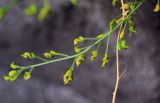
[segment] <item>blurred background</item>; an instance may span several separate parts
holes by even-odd
[[[106,69],[101,69],[100,67],[102,58],[105,50],[106,45],[105,41],[101,46],[100,51],[100,55],[94,63],[90,62],[89,57],[74,73],[74,81],[68,86],[63,86],[63,76],[67,69],[69,69],[72,62],[72,60],[63,61],[58,63],[50,64],[34,70],[31,80],[25,81],[21,78],[14,82],[7,82],[3,80],[2,76],[7,74],[10,69],[9,64],[13,61],[25,65],[29,64],[19,56],[25,51],[32,51],[40,55],[43,53],[52,49],[67,54],[73,54],[73,39],[81,35],[82,36],[91,37],[108,31],[108,24],[110,20],[120,14],[119,8],[114,8],[111,4],[111,0],[80,0],[80,3],[77,7],[70,4],[69,0],[51,0],[52,10],[53,10],[50,16],[43,22],[38,21],[36,17],[31,17],[24,15],[23,9],[31,2],[28,0],[23,0],[7,14],[3,21],[0,22],[0,99],[0,103],[111,103],[112,95],[114,88],[116,75],[115,52],[115,45],[116,33],[112,35],[111,43],[109,48],[110,62]],[[160,50],[159,46],[160,40],[160,13],[153,13],[154,6],[157,2],[154,0],[147,0],[145,3],[136,14],[135,24],[138,29],[138,34],[131,34],[127,35],[127,40],[130,48],[122,52],[120,57],[121,65],[121,72],[123,72],[126,63],[127,69],[120,82],[117,99],[117,103],[160,103]],[[2,6],[7,4],[10,0],[0,0],[0,5]],[[38,5],[42,5],[41,1],[37,0]]]

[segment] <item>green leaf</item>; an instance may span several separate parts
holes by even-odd
[[[4,18],[5,14],[5,9],[2,7],[0,7],[0,20],[2,20]]]
[[[48,2],[48,4],[45,4],[44,7],[43,6],[40,10],[40,14],[39,12],[38,18],[40,21],[44,21],[49,15],[51,11],[51,6]]]
[[[37,11],[37,5],[34,3],[33,2],[30,6],[24,9],[24,13],[29,16],[33,16],[36,15]]]
[[[120,51],[128,49],[129,45],[128,47],[126,40],[123,38],[124,39],[120,39],[119,43],[117,45],[117,49]]]
[[[115,6],[117,5],[118,1],[119,0],[112,0],[112,5]]]
[[[111,20],[109,24],[110,30],[113,30],[116,26],[117,24],[115,19]]]
[[[136,33],[137,32],[134,24],[134,15],[132,15],[128,18],[127,22],[128,20],[129,31],[132,33]]]

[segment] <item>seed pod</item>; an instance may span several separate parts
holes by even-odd
[[[81,36],[75,39],[74,40],[74,45],[78,45],[80,42],[84,42],[85,40],[85,38]]]

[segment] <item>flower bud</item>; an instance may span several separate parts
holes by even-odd
[[[86,55],[82,54],[79,56],[78,57],[76,60],[76,63],[77,67],[85,60],[85,56]]]
[[[75,52],[78,53],[82,51],[82,48],[78,46],[75,46],[74,49]]]
[[[20,67],[14,63],[13,61],[10,65],[10,66],[12,69],[16,69]]]
[[[120,34],[120,39],[124,38],[125,32],[123,29]]]
[[[23,77],[24,80],[29,80],[31,77],[31,72],[29,71],[30,72],[25,72],[24,76]]]
[[[157,3],[154,9],[154,12],[156,12],[160,11],[160,4]]]
[[[100,39],[101,39],[106,35],[104,34],[100,34],[95,38]]]
[[[63,77],[64,85],[66,85],[70,83],[73,79],[73,68],[71,68],[68,70],[67,71]]]
[[[102,64],[101,67],[103,68],[108,64],[109,60],[109,58],[108,53],[106,53],[103,58],[102,60]]]
[[[90,59],[91,61],[95,61],[96,57],[97,59],[98,53],[98,49],[95,49],[97,50],[92,51]]]
[[[35,59],[36,57],[36,55],[32,52],[26,52],[21,55],[24,59]]]
[[[43,52],[43,56],[47,58],[52,58],[52,55],[48,52],[44,53]]]

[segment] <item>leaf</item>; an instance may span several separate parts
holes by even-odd
[[[115,6],[117,5],[118,1],[119,0],[112,0],[112,5]]]
[[[70,0],[70,2],[74,5],[78,5],[80,1],[81,0]]]
[[[110,30],[113,30],[116,26],[117,24],[115,19],[114,19],[110,21],[109,26]]]
[[[2,20],[4,18],[5,14],[5,9],[2,7],[0,7],[0,20]]]
[[[33,2],[30,6],[24,9],[24,13],[29,16],[33,16],[36,15],[37,11],[37,5],[34,3]]]
[[[117,45],[117,49],[120,51],[128,49],[129,45],[128,47],[126,40],[123,38],[122,40],[121,38]]]
[[[136,33],[137,32],[134,24],[134,15],[132,15],[128,18],[127,22],[128,20],[129,31],[133,33]]]

